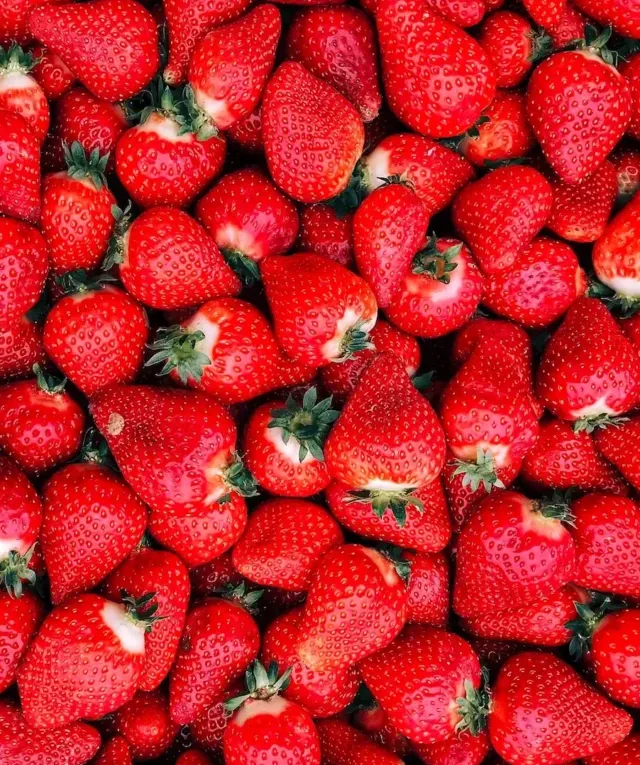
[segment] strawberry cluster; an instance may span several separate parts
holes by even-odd
[[[640,242],[640,7],[635,0],[279,0],[0,0],[0,765],[413,765],[640,765],[640,529]]]

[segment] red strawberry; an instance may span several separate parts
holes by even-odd
[[[489,717],[489,731],[491,743],[498,753],[513,765],[557,765],[567,762],[567,758],[583,757],[606,749],[622,740],[631,729],[632,719],[627,713],[613,705],[590,686],[570,666],[551,654],[532,652],[522,652],[508,660],[502,667],[493,691],[493,710]]]
[[[283,693],[284,697],[306,709],[314,717],[327,717],[340,712],[353,701],[359,685],[359,674],[354,666],[338,670],[313,670],[307,667],[297,654],[297,646],[302,608],[296,608],[281,614],[272,621],[263,635],[261,659],[265,667],[274,662],[279,666],[291,668],[290,681]]]
[[[322,762],[328,765],[350,765],[354,763],[365,762],[369,765],[402,765],[403,761],[398,757],[374,742],[367,736],[338,718],[333,718],[329,720],[323,720],[316,723],[322,751]]]
[[[121,736],[115,736],[104,744],[95,761],[95,765],[133,765],[131,752],[131,748],[125,738]]]
[[[210,765],[210,761],[209,757],[199,750],[191,749],[181,754],[176,761],[176,765]]]
[[[170,678],[170,711],[172,719],[181,725],[195,720],[231,682],[242,674],[257,655],[260,643],[260,634],[252,618],[241,605],[219,599],[205,599],[193,608],[188,615]]]
[[[545,225],[552,209],[552,192],[549,183],[539,172],[529,167],[514,165],[493,170],[479,180],[466,186],[457,196],[452,207],[452,214],[454,225],[469,246],[482,270],[489,274],[496,273],[511,266],[519,254]]]
[[[292,245],[298,232],[298,215],[294,205],[260,172],[249,168],[236,171],[226,175],[198,201],[195,214],[214,239],[227,261],[247,284],[260,277],[256,264],[269,255],[285,253]]]
[[[567,2],[567,0],[523,0],[524,7],[535,23],[545,28],[554,28],[556,24],[560,21]]]
[[[303,207],[300,216],[299,248],[304,251],[311,251],[335,261],[344,266],[350,266],[353,259],[352,246],[352,216],[348,214],[342,217],[329,205],[318,204]]]
[[[64,385],[44,376],[38,368],[34,368],[37,378],[11,383],[0,387],[0,447],[25,470],[32,473],[43,472],[73,456],[80,449],[85,420],[83,410],[63,389]]]
[[[638,459],[639,452],[638,447],[640,443],[640,417],[634,417],[626,421],[622,421],[615,427],[606,428],[597,432],[594,437],[594,441],[596,448],[605,458],[619,469],[622,474],[636,489],[640,489],[640,463]]]
[[[371,705],[357,710],[354,715],[353,722],[359,729],[365,731],[370,740],[387,750],[384,757],[388,757],[388,753],[392,753],[400,757],[404,757],[410,754],[415,746],[388,721],[388,716],[375,700],[372,700]],[[396,765],[397,760],[392,760],[390,765]],[[384,763],[390,762],[388,759],[384,759]],[[362,740],[358,736],[358,741]],[[350,750],[347,745],[346,750]],[[380,748],[375,751],[380,752]]]
[[[572,512],[575,517],[575,529],[573,533],[576,550],[576,566],[573,581],[584,587],[640,598],[640,554],[640,511],[635,503],[628,499],[605,494],[590,494],[572,502]]]
[[[216,130],[225,130],[251,113],[258,103],[274,64],[276,50],[281,30],[281,14],[275,5],[265,3],[257,6],[239,19],[212,30],[198,42],[190,60],[188,80],[197,104]]]
[[[37,728],[55,728],[75,722],[80,718],[97,719],[113,711],[132,698],[140,680],[145,658],[145,634],[156,618],[153,607],[147,609],[145,600],[128,600],[127,605],[117,604],[93,594],[83,594],[74,597],[55,609],[47,616],[18,670],[18,685],[23,711],[28,723]]]
[[[146,315],[143,308],[125,292],[108,285],[96,291],[87,290],[87,286],[70,278],[70,287],[73,292],[59,300],[48,314],[45,322],[43,338],[47,354],[75,385],[88,395],[110,385],[131,382],[140,370],[148,331]]]
[[[248,153],[263,153],[264,149],[262,130],[261,105],[259,104],[248,116],[236,122],[229,128],[228,135],[229,139]]]
[[[297,62],[284,62],[275,72],[265,89],[262,108],[263,137],[268,168],[275,182],[285,193],[300,202],[309,203],[324,201],[337,195],[346,188],[355,165],[363,150],[364,132],[362,120],[352,104],[331,86],[315,77]]]
[[[188,2],[184,0],[167,0],[163,4],[169,35],[169,61],[163,73],[163,77],[167,83],[174,85],[182,84],[186,79],[190,60],[197,44],[208,31],[241,15],[251,5],[251,0],[200,0],[196,3]]]
[[[169,747],[178,733],[179,725],[171,720],[169,713],[169,706],[168,699],[158,690],[150,693],[139,692],[128,702],[117,711],[114,717],[114,726],[117,733],[125,737],[130,746],[132,757],[138,759],[144,760],[156,758],[163,754]]]
[[[626,131],[629,136],[636,139],[640,138],[640,56],[636,55],[632,55],[625,62],[623,59],[620,69],[620,73],[624,76],[628,83],[632,98],[632,112],[631,119]]]
[[[192,587],[194,594],[201,595],[210,595],[220,591],[228,584],[232,584],[234,587],[242,583],[243,579],[239,573],[235,570],[232,563],[231,552],[226,552],[207,563],[192,569],[189,573]]]
[[[405,551],[401,558],[409,563],[410,571],[408,582],[408,623],[428,624],[437,627],[445,628],[448,622],[449,610],[449,565],[444,553],[428,554],[417,552]]]
[[[537,394],[551,412],[562,419],[576,422],[576,427],[591,430],[607,422],[611,416],[623,414],[636,404],[640,390],[640,360],[634,348],[621,332],[604,304],[593,298],[580,298],[569,310],[562,324],[555,332],[546,346],[539,369],[537,381]]]
[[[184,211],[169,207],[156,207],[144,212],[133,221],[112,250],[111,257],[119,265],[118,274],[127,291],[144,304],[153,308],[168,310],[187,308],[217,297],[239,294],[241,283],[224,261],[214,241],[198,223]]]
[[[0,111],[0,214],[7,215],[25,220],[29,223],[36,223],[40,216],[40,145],[37,137],[29,128],[25,120],[18,114],[6,111]]]
[[[339,526],[325,510],[314,503],[291,499],[273,499],[258,506],[252,513],[244,533],[233,549],[232,558],[235,569],[248,579],[260,585],[295,591],[307,590],[310,585],[312,571],[328,550],[343,542],[343,537]]]
[[[97,753],[100,746],[100,735],[96,729],[89,725],[79,722],[52,730],[35,729],[27,723],[19,708],[3,700],[0,704],[0,759],[8,763],[32,763],[36,765],[84,765]],[[118,765],[126,765],[126,762],[118,762]]]
[[[32,36],[29,31],[27,22],[30,10],[36,5],[56,4],[56,0],[44,0],[44,3],[39,0],[3,0],[0,4],[0,44],[5,45],[14,42],[23,45],[32,41]]]
[[[0,48],[0,109],[16,113],[23,117],[31,131],[41,144],[48,132],[50,118],[49,107],[45,93],[34,77],[29,72],[34,68],[34,56],[30,53],[24,52],[18,44],[14,43],[7,49]]]
[[[593,265],[598,279],[612,289],[623,304],[635,307],[637,300],[640,296],[640,271],[636,262],[636,251],[635,240],[637,225],[637,212],[640,207],[640,198],[634,198],[613,218],[595,244],[592,253]]]
[[[553,49],[556,51],[566,47],[571,43],[583,37],[585,30],[585,26],[588,21],[587,17],[571,4],[573,3],[567,1],[558,21],[552,27],[546,30],[550,37],[553,43]]]
[[[634,149],[622,149],[616,151],[610,155],[610,160],[616,169],[617,177],[617,201],[620,205],[625,204],[635,195],[640,187],[640,152]]]
[[[4,331],[17,324],[25,313],[37,302],[43,290],[49,269],[48,249],[46,242],[38,230],[22,222],[7,218],[0,218],[0,325]]]
[[[629,317],[619,319],[618,324],[624,335],[632,344],[635,348],[640,349],[640,314],[635,313]]]
[[[194,742],[210,753],[221,753],[223,738],[231,713],[227,711],[225,703],[229,698],[241,693],[244,689],[244,683],[240,680],[236,680],[219,694],[209,707],[208,707],[188,726]]]
[[[536,67],[527,87],[527,113],[530,124],[550,165],[563,182],[577,184],[599,167],[624,133],[631,116],[631,98],[627,83],[615,68],[597,53],[610,34],[605,32],[601,39],[585,43],[582,50],[556,53]]]
[[[387,307],[387,316],[395,325],[404,331],[421,337],[432,338],[443,336],[457,329],[469,320],[477,308],[482,295],[484,280],[467,247],[458,239],[439,237],[433,233],[426,243],[415,253],[409,270],[405,272],[403,282]]]
[[[0,330],[0,380],[6,380],[16,377],[22,377],[29,374],[35,364],[43,365],[45,358],[44,347],[42,341],[42,330],[41,326],[30,320],[27,316],[23,316],[15,322],[11,322],[5,329]]]
[[[486,6],[484,0],[465,0],[463,3],[458,0],[426,0],[427,7],[431,9],[444,18],[456,25],[462,27],[471,27],[480,23],[486,10]]]
[[[423,204],[408,183],[391,183],[374,190],[359,207],[353,217],[353,242],[356,266],[371,287],[380,308],[387,308],[402,285],[413,258],[424,242],[428,223],[428,218]]]
[[[104,174],[108,159],[107,155],[100,156],[97,149],[87,156],[80,143],[76,142],[69,147],[64,146],[64,151],[67,171],[45,176],[43,181],[41,226],[48,245],[53,269],[58,273],[79,269],[93,270],[98,267],[107,249],[115,221],[112,210],[116,203],[115,198],[106,185]]]
[[[475,735],[485,726],[488,711],[486,695],[480,689],[482,679],[479,660],[469,644],[458,636],[435,628],[419,625],[411,625],[388,647],[359,663],[363,680],[387,714],[390,722],[413,742],[425,744],[434,744],[466,729]],[[423,703],[426,696],[430,703]]]
[[[529,21],[518,14],[510,11],[499,11],[486,17],[480,28],[478,40],[495,71],[497,86],[501,88],[508,88],[516,86],[522,82],[532,67],[538,50],[538,40]]]
[[[406,620],[407,608],[407,593],[404,583],[389,560],[375,550],[352,544],[338,546],[330,550],[319,563],[314,571],[308,596],[301,618],[297,656],[309,669],[318,671],[343,669],[387,646],[400,632]]]
[[[627,763],[627,765],[636,765],[640,760],[640,734],[630,734],[621,742],[608,749],[600,754],[585,758],[584,761],[585,765],[617,765],[620,763]]]
[[[156,22],[150,12],[134,0],[92,0],[88,3],[38,7],[29,16],[29,30],[34,37],[59,55],[79,80],[97,97],[113,102],[129,98],[148,85],[160,65]]]
[[[336,263],[314,253],[301,253],[290,256],[272,256],[264,261],[261,269],[267,297],[274,321],[276,337],[280,346],[292,359],[309,366],[324,366],[334,361],[350,357],[354,352],[367,346],[369,332],[375,324],[377,313],[376,300],[369,286],[363,279]]]
[[[35,60],[31,75],[41,87],[49,101],[55,101],[71,89],[75,81],[75,76],[58,55],[39,44],[35,44],[31,50]]]
[[[369,122],[377,117],[382,101],[378,83],[378,70],[374,29],[366,14],[356,8],[345,6],[305,9],[298,12],[287,34],[287,57],[304,65],[312,74],[326,82],[351,101],[358,110],[364,122]]]
[[[583,12],[603,25],[612,25],[617,33],[634,37],[640,36],[640,12],[636,5],[628,0],[573,0],[576,6]]]
[[[168,674],[178,648],[179,639],[184,625],[190,592],[189,578],[184,564],[171,552],[143,548],[136,552],[108,577],[105,583],[105,594],[116,601],[121,600],[123,591],[137,598],[152,590],[156,595],[150,603],[157,605],[162,618],[145,638],[145,665],[139,684],[140,690],[148,691],[156,689]]]
[[[455,136],[465,131],[473,125],[495,95],[496,76],[486,55],[478,43],[454,24],[431,12],[420,0],[380,0],[377,5],[376,15],[382,62],[383,76],[388,103],[395,115],[415,131],[436,138]],[[429,38],[428,52],[421,42]],[[446,89],[447,95],[444,99],[440,94]]]
[[[18,665],[36,633],[45,614],[44,604],[32,591],[25,590],[18,599],[4,590],[0,590],[0,617],[3,626],[0,638],[0,692],[4,692],[14,683]],[[1,733],[0,735],[0,761],[2,752]]]
[[[541,599],[548,598],[574,577],[575,551],[571,535],[561,522],[571,519],[567,506],[560,503],[532,501],[514,491],[504,491],[485,498],[480,502],[462,530],[458,539],[456,561],[456,575],[453,592],[453,609],[464,618],[529,605]]]
[[[482,301],[492,312],[528,327],[537,328],[547,326],[561,317],[576,300],[584,294],[587,284],[586,277],[573,250],[566,244],[542,237],[537,237],[517,256],[511,267],[488,276]]]
[[[436,744],[420,744],[416,746],[415,751],[425,765],[480,765],[485,759],[490,749],[488,734],[483,730],[476,736],[472,735],[467,731],[460,735],[454,735]]]

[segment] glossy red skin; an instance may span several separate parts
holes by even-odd
[[[627,81],[631,92],[632,100],[632,114],[631,119],[626,131],[629,136],[636,139],[640,138],[640,56],[634,55],[621,64],[620,71]]]
[[[557,23],[553,25],[553,28],[546,30],[553,41],[553,46],[556,51],[567,46],[572,40],[579,39],[584,33],[584,27],[588,20],[586,16],[581,12],[570,2],[566,2],[562,13]]]
[[[465,696],[464,681],[468,679],[476,689],[481,683],[480,663],[470,645],[459,636],[431,627],[420,625],[411,625],[387,648],[359,663],[362,678],[388,716],[390,722],[415,743],[434,744],[444,740],[453,734],[455,726],[460,719],[455,706],[455,699]]]
[[[471,355],[476,348],[488,338],[494,337],[503,342],[505,350],[510,352],[517,361],[528,370],[532,367],[533,359],[531,341],[524,329],[508,321],[477,317],[470,320],[455,336],[452,352],[453,361],[457,365],[463,364]]]
[[[22,713],[18,707],[3,700],[0,704],[0,757],[7,762],[19,762],[37,765],[83,765],[97,753],[101,742],[100,735],[96,729],[89,725],[79,722],[52,730],[35,729],[26,722]],[[125,761],[117,764],[126,765]]]
[[[314,252],[348,267],[352,264],[353,259],[352,244],[352,221],[353,217],[350,213],[341,218],[329,205],[315,205],[305,206],[300,213],[300,229],[298,243],[301,250]]]
[[[610,160],[616,169],[617,177],[617,200],[618,204],[623,204],[629,201],[636,193],[640,187],[640,153],[634,149],[622,149],[611,153]]]
[[[122,101],[134,95],[149,83],[160,65],[157,26],[152,14],[134,0],[95,0],[89,5],[62,4],[35,8],[29,15],[29,30],[36,39],[61,56],[84,85],[96,96],[111,102]]]
[[[189,573],[193,593],[199,595],[209,595],[221,590],[225,585],[230,584],[236,585],[241,583],[243,578],[233,567],[231,552],[227,552],[206,563],[191,569]]]
[[[173,720],[181,725],[192,721],[211,704],[230,682],[241,675],[258,654],[260,639],[258,628],[252,618],[243,607],[234,603],[218,599],[205,599],[193,608],[188,614],[179,649],[170,675],[170,713]]]
[[[0,214],[22,219],[28,223],[36,223],[40,216],[40,145],[36,136],[30,131],[26,122],[20,115],[6,111],[0,111]]]
[[[198,750],[189,750],[180,755],[176,761],[176,765],[210,765],[210,759],[202,752]]]
[[[3,551],[0,557],[5,558],[8,541],[19,541],[15,548],[22,556],[35,544],[38,539],[42,518],[42,504],[35,489],[27,477],[14,462],[7,458],[0,455],[0,546]]]
[[[0,45],[8,46],[14,41],[21,45],[28,43],[33,39],[28,27],[28,19],[29,13],[34,6],[39,5],[56,4],[56,0],[44,0],[44,3],[37,0],[3,0],[0,9]]]
[[[640,314],[634,314],[633,316],[618,320],[618,324],[623,333],[636,349],[640,349]]]
[[[213,238],[191,217],[183,211],[170,207],[155,207],[144,212],[134,220],[124,237],[123,262],[119,264],[119,276],[128,292],[145,305],[162,310],[173,310],[197,305],[214,298],[237,295],[241,289],[241,282],[226,263]]]
[[[576,550],[576,566],[573,581],[582,586],[636,598],[640,597],[640,517],[640,511],[635,503],[629,499],[605,494],[594,493],[583,497],[572,503],[572,511],[576,518],[573,533]]]
[[[307,765],[320,765],[321,759],[319,738],[312,720],[308,713],[301,707],[279,696],[275,696],[267,700],[248,699],[243,706],[230,720],[224,735],[223,744],[225,765],[260,765],[267,761],[273,765],[287,765],[293,762],[303,762]]]
[[[567,758],[584,757],[604,750],[621,741],[631,729],[632,721],[630,715],[615,706],[589,686],[576,671],[552,654],[534,652],[522,652],[506,661],[493,688],[493,710],[489,718],[489,733],[492,745],[501,756],[514,765],[559,765],[567,762]]]
[[[301,63],[313,74],[331,85],[354,104],[365,123],[375,119],[381,107],[382,97],[380,92],[375,33],[369,17],[358,9],[346,5],[333,8],[313,8],[300,11],[296,16],[287,34],[287,57]]]
[[[523,0],[524,7],[535,23],[545,28],[553,28],[560,22],[567,0]]]
[[[229,139],[244,150],[250,153],[262,153],[264,150],[264,144],[262,134],[262,128],[261,105],[259,104],[248,116],[238,121],[231,126],[228,132]]]
[[[45,93],[33,76],[23,70],[9,69],[0,74],[0,110],[16,113],[23,117],[30,131],[37,139],[41,145],[49,129],[50,117],[49,105]]]
[[[43,472],[73,456],[80,449],[85,421],[83,410],[66,392],[50,394],[41,390],[34,378],[11,383],[0,387],[0,447],[28,473]]]
[[[388,104],[396,116],[415,131],[433,138],[452,137],[464,132],[473,125],[495,95],[496,77],[488,58],[477,42],[454,24],[433,13],[417,0],[380,0],[377,4],[376,15],[382,63],[383,78]],[[436,98],[434,94],[447,88],[448,98]],[[424,39],[430,39],[429,51],[419,43]]]
[[[407,585],[408,595],[408,611],[407,622],[430,625],[435,627],[446,628],[449,616],[450,600],[449,594],[450,588],[450,581],[449,562],[444,553],[424,553],[409,551],[405,551],[402,556],[404,560],[408,561],[411,568]]]
[[[458,0],[427,0],[426,5],[434,11],[457,26],[465,28],[475,26],[481,21],[486,10],[486,6],[484,0],[465,0],[463,3]]]
[[[315,671],[306,666],[297,654],[297,646],[302,608],[295,608],[279,615],[269,625],[263,635],[261,653],[261,659],[265,667],[274,660],[280,668],[292,667],[291,681],[283,693],[284,697],[306,709],[315,718],[330,717],[343,711],[353,700],[360,684],[360,678],[357,669],[352,666],[337,670]]]
[[[471,617],[512,608],[529,605],[552,595],[562,586],[573,580],[576,562],[576,552],[572,536],[559,520],[545,518],[537,513],[536,503],[515,492],[505,491],[490,495],[481,501],[462,530],[457,542],[456,573],[453,591],[453,608],[460,616]]]
[[[222,742],[227,725],[231,715],[225,708],[224,704],[228,699],[247,692],[243,680],[236,680],[228,687],[223,690],[216,698],[189,726],[193,740],[200,746],[210,753],[220,753],[222,749]]]
[[[143,124],[129,129],[118,140],[115,157],[117,175],[129,194],[138,205],[144,208],[162,206],[187,207],[222,170],[226,154],[226,143],[223,136],[214,136],[200,142],[193,133],[185,134],[176,140],[179,127],[173,119],[154,111]]]
[[[168,749],[179,731],[179,725],[172,721],[169,715],[169,708],[168,699],[161,693],[156,691],[149,693],[139,692],[126,704],[118,709],[115,714],[114,723],[116,732],[125,737],[130,746],[133,758],[143,760],[152,759],[159,756]]]
[[[437,478],[430,483],[415,490],[414,494],[423,504],[423,511],[419,510],[415,505],[408,505],[406,522],[404,526],[399,525],[389,507],[380,519],[374,512],[370,502],[352,502],[351,487],[343,483],[333,482],[327,489],[325,494],[327,503],[336,519],[345,527],[362,537],[382,541],[427,553],[439,552],[448,544],[451,534],[451,527],[445,495],[440,480]]]
[[[352,721],[359,729],[366,732],[368,738],[386,751],[385,758],[390,753],[402,757],[408,756],[413,749],[413,745],[403,734],[396,730],[388,720],[387,714],[375,701],[372,706],[356,710]],[[335,743],[338,747],[341,743],[338,739]],[[343,731],[338,731],[335,738],[338,738],[338,733]],[[383,759],[384,764],[389,760]],[[395,759],[391,765],[395,765]]]
[[[135,597],[141,597],[149,592],[157,593],[152,602],[158,606],[158,614],[162,617],[145,636],[145,663],[139,686],[140,691],[154,691],[168,674],[174,659],[184,624],[189,601],[190,589],[189,577],[185,566],[177,556],[167,551],[142,548],[131,556],[109,576],[104,585],[105,594],[116,602],[122,600],[122,590]]]
[[[615,701],[634,708],[640,707],[640,672],[638,668],[638,655],[640,651],[640,609],[626,609],[609,614],[598,624],[592,636],[591,645],[588,656],[589,666],[593,669],[595,682]]]
[[[35,44],[32,49],[33,56],[38,60],[30,72],[45,93],[47,100],[55,101],[71,89],[75,81],[75,76],[58,55],[39,44]]]
[[[23,590],[20,598],[13,597],[2,588],[0,592],[0,617],[2,625],[2,631],[0,635],[0,693],[5,691],[14,683],[18,666],[36,633],[45,615],[44,603],[30,590]],[[2,746],[0,742],[0,756],[2,752]]]
[[[49,253],[46,241],[36,229],[22,222],[8,218],[0,218],[0,321],[3,331],[9,330],[37,302],[44,287],[49,268]]]
[[[635,244],[638,210],[640,206],[640,201],[639,197],[634,197],[609,223],[600,237],[595,243],[592,256],[594,269],[598,279],[623,296],[628,296],[634,300],[640,292],[640,270],[636,262],[637,253]],[[617,280],[626,280],[626,284],[619,285]]]
[[[431,745],[420,744],[416,746],[415,751],[425,765],[479,765],[483,762],[490,750],[489,738],[486,731],[482,731],[476,737],[467,732],[452,736],[439,743]]]
[[[0,380],[5,381],[15,377],[28,376],[31,372],[34,364],[44,365],[45,353],[42,341],[42,327],[25,316],[12,323],[5,329],[0,330]]]
[[[82,594],[72,598],[48,614],[18,670],[18,687],[23,711],[28,722],[35,727],[48,729],[73,723],[80,719],[98,719],[120,707],[133,697],[140,679],[144,662],[144,653],[130,653],[125,649],[113,630],[103,621],[102,610],[109,601],[94,594]],[[126,611],[123,606],[122,620]]]
[[[109,469],[92,463],[79,463],[63,467],[48,480],[43,490],[44,510],[40,538],[51,588],[51,600],[55,606],[73,595],[92,589],[125,559],[139,541],[145,529],[147,520],[146,508],[124,481]]]
[[[640,761],[640,734],[629,734],[623,741],[600,754],[585,758],[584,761],[585,765],[617,765],[622,762],[626,765],[639,765]]]
[[[232,557],[234,567],[247,579],[259,585],[294,591],[305,591],[310,587],[312,570],[328,550],[343,542],[343,536],[339,526],[323,508],[315,503],[292,499],[274,499],[262,503],[253,510],[243,535],[233,548]]]
[[[349,765],[362,762],[368,765],[402,765],[403,760],[373,741],[367,736],[337,717],[329,720],[323,720],[316,723],[317,730],[319,735],[322,753],[322,761],[327,765]]]
[[[628,0],[573,0],[576,6],[587,15],[604,25],[611,24],[617,33],[634,37],[640,36],[640,12],[636,5]]]
[[[579,52],[561,52],[555,54],[536,67],[527,87],[527,116],[532,129],[551,167],[564,182],[574,184],[584,179],[600,165],[623,135],[631,117],[631,95],[626,81],[614,68],[595,55]],[[590,116],[576,122],[580,114]],[[597,104],[598,115],[593,114]]]
[[[104,744],[95,761],[95,765],[132,765],[131,747],[125,738],[121,736],[115,736]]]
[[[280,65],[265,88],[262,106],[262,123],[265,152],[269,170],[276,184],[293,199],[308,204],[324,201],[337,195],[346,188],[356,163],[362,153],[364,142],[364,128],[359,114],[349,101],[329,85],[310,74],[300,63],[288,61]],[[293,163],[292,156],[298,157]]]
[[[640,441],[640,417],[632,417],[627,422],[623,421],[617,427],[600,429],[594,434],[594,442],[597,450],[610,462],[618,468],[623,475],[636,489],[640,488],[640,461],[638,457],[638,445]]]
[[[390,562],[375,550],[351,544],[338,546],[329,551],[315,569],[300,623],[299,642],[297,648],[298,656],[310,669],[319,671],[344,669],[389,644],[404,626],[407,614],[407,589]]]
[[[223,470],[228,466],[236,446],[236,427],[227,410],[210,397],[198,392],[156,388],[149,386],[114,386],[92,397],[90,410],[96,424],[105,437],[124,477],[140,497],[154,510],[172,514],[188,514],[201,510],[228,492],[219,475],[206,475],[205,470],[215,468]]]

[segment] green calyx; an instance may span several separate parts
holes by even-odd
[[[577,661],[590,650],[592,637],[599,624],[607,614],[625,608],[624,603],[614,600],[611,596],[600,593],[591,593],[590,603],[575,602],[574,604],[577,614],[577,618],[566,623],[565,627],[574,633],[569,644],[569,651],[572,658]]]
[[[33,555],[35,548],[34,543],[23,556],[15,550],[10,551],[6,557],[0,561],[0,581],[3,582],[9,595],[16,598],[20,598],[23,591],[23,581],[28,582],[32,587],[36,582],[36,573],[29,567],[29,563]]]
[[[417,375],[412,378],[413,385],[418,391],[423,392],[427,390],[431,386],[435,372],[432,370],[421,375]]]
[[[125,606],[128,618],[136,625],[142,626],[147,633],[151,631],[155,623],[166,618],[157,614],[158,607],[157,603],[151,603],[157,593],[155,592],[150,592],[138,598],[129,595],[125,590],[121,591],[122,602]]]
[[[478,446],[476,456],[476,463],[454,460],[452,464],[456,465],[453,475],[462,475],[462,486],[469,489],[473,492],[477,491],[482,483],[484,489],[488,494],[495,487],[501,489],[505,488],[504,483],[498,478],[496,470],[494,458],[490,450],[484,451]]]
[[[384,177],[377,177],[381,182],[381,187],[392,185],[401,185],[415,191],[415,187],[412,181],[408,177],[407,172],[400,174],[394,174]]]
[[[342,219],[356,210],[370,191],[365,180],[365,172],[362,165],[359,161],[355,167],[346,189],[336,196],[325,203],[334,210],[338,218]]]
[[[48,394],[54,395],[62,392],[66,386],[67,378],[62,378],[61,380],[50,374],[46,374],[39,364],[33,364],[32,371],[34,372],[39,389]]]
[[[397,546],[389,544],[379,544],[376,549],[392,563],[398,574],[406,584],[408,582],[411,572],[411,562],[403,558],[403,549]]]
[[[205,368],[211,364],[211,359],[205,354],[198,351],[198,344],[205,339],[204,333],[198,330],[192,331],[186,329],[179,325],[175,325],[170,327],[158,329],[155,340],[149,347],[156,353],[144,364],[149,367],[163,362],[162,369],[156,374],[163,376],[168,374],[175,370],[183,384],[187,384],[190,379],[200,383]]]
[[[399,527],[403,528],[406,524],[407,506],[413,506],[422,514],[424,507],[422,501],[413,494],[414,489],[387,491],[377,490],[355,490],[348,493],[347,503],[365,503],[370,504],[374,513],[377,517],[382,518],[387,509],[391,512]]]
[[[452,137],[440,139],[439,143],[455,151],[460,151],[462,143],[469,139],[476,139],[480,137],[479,127],[491,120],[487,115],[481,115],[476,121],[473,126],[463,133]]]
[[[70,178],[82,180],[87,179],[91,181],[96,189],[99,190],[107,184],[105,174],[109,157],[109,153],[102,155],[96,147],[88,156],[80,143],[76,141],[69,146],[65,141],[62,145],[64,157],[67,167],[67,173]]]
[[[316,460],[324,461],[323,447],[332,425],[339,416],[339,412],[331,408],[332,396],[318,401],[317,388],[311,387],[306,391],[300,404],[289,394],[284,408],[275,409],[270,412],[272,418],[267,428],[280,428],[282,441],[287,444],[292,436],[299,444],[298,458],[301,463],[310,453]]]
[[[535,502],[535,510],[545,518],[566,523],[572,526],[575,524],[575,517],[571,512],[569,503],[570,499],[570,495],[559,491],[555,491],[551,498],[545,499]]]
[[[228,700],[224,705],[227,712],[232,712],[238,709],[249,699],[266,700],[285,690],[289,684],[292,668],[289,668],[278,678],[278,664],[272,661],[266,669],[257,659],[247,670],[245,674],[247,693]]]
[[[459,734],[468,731],[471,735],[476,736],[486,728],[488,717],[492,709],[492,702],[489,690],[489,679],[487,670],[483,667],[482,674],[482,686],[476,689],[471,681],[467,679],[464,683],[465,696],[456,699],[460,719],[455,728],[455,732]]]
[[[450,282],[450,275],[458,266],[457,259],[460,253],[462,247],[462,243],[453,246],[442,252],[438,251],[436,234],[433,234],[429,237],[427,246],[420,250],[414,257],[412,265],[412,272],[418,274],[423,274],[442,283],[447,284]]]
[[[628,318],[636,314],[640,309],[640,298],[627,296],[616,292],[593,276],[590,276],[589,283],[586,294],[590,297],[594,297],[604,302],[608,309],[621,318]]]
[[[228,489],[244,497],[259,496],[258,485],[251,473],[246,467],[238,453],[234,452],[232,461],[223,474],[223,480]],[[230,501],[231,498],[229,492],[218,500],[220,504],[224,504]]]
[[[553,51],[553,40],[543,29],[539,29],[533,31],[527,35],[531,42],[531,52],[527,59],[530,62],[537,62],[550,55]]]
[[[223,598],[237,603],[243,606],[249,613],[254,614],[257,612],[257,605],[265,590],[261,589],[251,591],[247,591],[246,584],[244,581],[237,585],[227,584],[217,593]]]
[[[260,281],[261,276],[257,262],[240,251],[229,248],[221,248],[221,251],[226,261],[243,283],[246,286],[250,286]]]
[[[619,427],[630,418],[622,416],[616,416],[605,413],[602,414],[589,416],[581,418],[575,421],[573,425],[573,429],[576,433],[584,431],[588,433],[591,433],[599,429],[604,429],[608,427]]]
[[[90,275],[85,271],[81,269],[77,269],[72,271],[67,272],[56,278],[56,282],[61,291],[66,295],[72,294],[83,293],[100,290],[109,284],[117,281],[114,277],[106,273],[102,273]]]
[[[88,427],[84,435],[80,453],[80,460],[83,462],[112,467],[116,466],[110,452],[106,441],[96,427]]]
[[[35,59],[32,53],[24,51],[21,46],[16,43],[12,43],[8,48],[0,47],[0,76],[14,72],[27,73],[38,63],[38,59]]]
[[[110,271],[114,266],[122,263],[124,259],[124,237],[131,224],[132,219],[131,210],[131,203],[130,200],[124,209],[122,209],[116,205],[112,205],[111,212],[115,222],[114,226],[114,230],[109,242],[106,255],[101,266],[102,270],[106,272]]]
[[[367,349],[375,349],[374,345],[369,338],[369,332],[362,329],[365,323],[362,319],[346,331],[340,343],[340,351],[337,357],[332,359],[332,362],[337,363],[345,361],[351,358],[357,352]]]
[[[583,39],[575,40],[570,43],[567,48],[586,51],[599,57],[608,64],[613,66],[617,65],[619,56],[617,52],[606,47],[611,37],[613,31],[611,26],[605,27],[600,33],[594,25],[587,24],[585,27],[585,34]]]

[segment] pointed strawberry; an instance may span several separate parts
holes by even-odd
[[[0,218],[0,324],[3,330],[8,329],[20,321],[22,317],[38,300],[44,288],[49,268],[49,252],[46,241],[37,229],[22,222],[7,218]]]
[[[0,47],[0,110],[4,110],[18,114],[23,117],[32,133],[36,136],[37,140],[42,143],[49,129],[50,115],[46,96],[42,88],[30,73],[35,64],[34,56],[30,53],[23,51],[19,44],[15,43],[7,48]]]
[[[327,720],[322,720],[316,723],[320,740],[323,762],[327,765],[349,765],[356,762],[365,762],[369,765],[402,765],[403,760],[372,741],[368,736],[349,725],[338,717]]]
[[[0,213],[23,220],[29,223],[36,223],[40,217],[40,146],[37,136],[31,132],[27,123],[19,114],[7,111],[0,111]]]
[[[151,692],[137,692],[133,698],[117,710],[114,716],[114,727],[117,733],[125,737],[129,744],[133,758],[144,760],[160,757],[169,747],[175,738],[179,730],[179,725],[170,719],[168,698],[160,691]]]
[[[75,82],[75,76],[58,55],[41,44],[35,44],[30,48],[35,61],[32,71],[32,75],[43,91],[48,101],[54,101],[58,99],[72,88]]]

